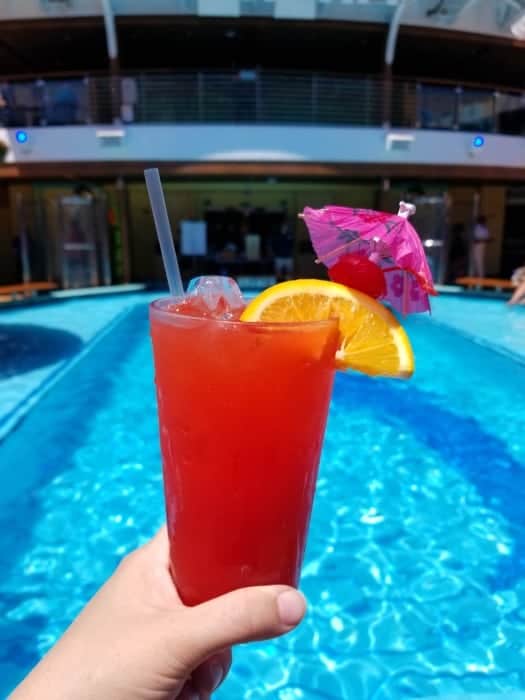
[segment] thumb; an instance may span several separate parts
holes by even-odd
[[[239,643],[265,639],[282,635],[297,626],[304,616],[306,609],[306,602],[304,596],[294,588],[276,585],[244,588],[236,590],[192,608],[186,608],[186,648],[189,658],[185,659],[190,667],[194,666],[218,651]]]

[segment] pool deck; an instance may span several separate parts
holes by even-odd
[[[134,293],[79,296],[44,303],[12,305],[0,309],[0,441],[17,424],[37,401],[70,366],[81,358],[95,342],[99,342],[108,331],[138,303],[146,303],[160,294]]]
[[[509,295],[499,298],[493,295],[461,294],[461,305],[457,304],[458,296],[442,294],[431,301],[432,309],[431,319],[435,322],[454,328],[475,341],[507,355],[520,362],[525,362],[525,305],[509,306],[506,301]]]

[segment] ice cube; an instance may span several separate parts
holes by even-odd
[[[235,281],[231,278],[223,276],[201,276],[191,280],[188,286],[186,297],[188,301],[192,301],[199,302],[199,306],[203,306],[209,317],[226,320],[237,319],[247,303],[244,300],[240,289]]]

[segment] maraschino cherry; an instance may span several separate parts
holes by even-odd
[[[328,272],[331,280],[362,292],[374,298],[380,298],[386,294],[386,284],[383,272],[379,266],[363,255],[357,254],[347,254],[341,257],[335,265],[329,268]]]

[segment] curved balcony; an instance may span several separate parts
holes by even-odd
[[[279,73],[244,70],[230,73],[196,72],[128,75],[117,78],[93,77],[15,82],[0,85],[0,126],[11,127],[59,126],[86,124],[109,124],[118,121],[131,124],[261,124],[379,127],[386,123],[398,128],[467,131],[520,135],[525,132],[525,94],[518,92],[500,92],[468,87],[399,81],[394,81],[391,88],[378,78],[314,73]]]

